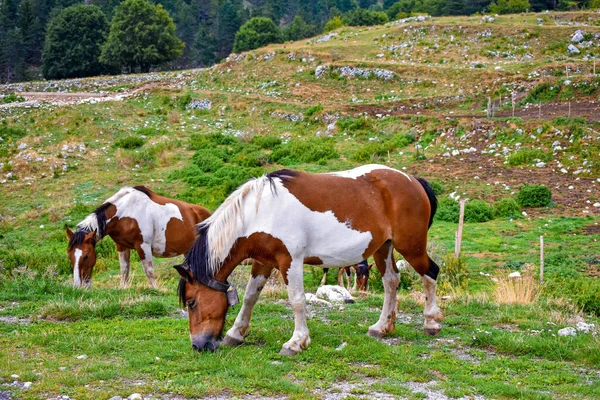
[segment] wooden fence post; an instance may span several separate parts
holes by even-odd
[[[462,199],[464,200],[460,200],[460,204],[459,225],[458,230],[456,233],[455,256],[455,258],[459,258],[462,244],[462,239],[464,220],[464,212],[465,204],[466,200]]]
[[[540,283],[543,284],[544,276],[544,237],[542,234],[540,237]]]

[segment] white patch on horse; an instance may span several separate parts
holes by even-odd
[[[174,203],[169,203],[162,205],[154,202],[145,194],[133,188],[123,188],[113,196],[106,201],[112,203],[116,208],[115,218],[131,218],[136,221],[145,244],[151,245],[151,249],[146,246],[141,246],[146,254],[146,258],[152,254],[156,256],[164,256],[166,247],[166,233],[167,225],[172,218],[176,218],[182,221],[184,221],[180,210]]]
[[[405,176],[408,180],[412,182],[412,180],[409,175],[402,171],[382,165],[374,164],[368,164],[355,168],[351,170],[343,171],[331,172],[328,174],[334,175],[345,178],[356,179],[369,173],[375,170],[379,170],[384,169],[394,171],[399,173]]]
[[[99,229],[99,227],[96,214],[95,213],[91,213],[82,221],[75,227],[79,230],[81,230],[82,229],[89,232],[95,231],[96,233],[96,240],[98,241],[101,239]]]
[[[80,274],[79,269],[79,265],[82,254],[83,253],[81,249],[77,248],[76,248],[74,252],[75,259],[74,264],[73,277],[74,275],[74,286],[77,287],[81,286]]]

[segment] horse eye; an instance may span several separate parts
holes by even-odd
[[[89,256],[87,253],[84,257],[84,260],[86,260],[90,257]]]
[[[196,300],[191,300],[193,301],[188,301],[187,304],[188,308],[190,308],[190,309],[195,307],[196,305]]]

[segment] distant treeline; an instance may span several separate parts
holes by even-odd
[[[269,43],[303,39],[343,25],[368,25],[377,24],[418,13],[434,15],[468,15],[479,12],[503,13],[560,9],[565,10],[600,6],[600,0],[567,1],[563,0],[292,0],[160,0],[150,4],[143,0],[14,0],[0,0],[0,83],[39,78],[41,73],[47,78],[79,77],[106,73],[144,71],[160,65],[164,68],[184,68],[210,65],[223,59],[233,50],[242,51]],[[135,34],[145,24],[145,33],[138,38]],[[143,47],[135,40],[145,40]]]

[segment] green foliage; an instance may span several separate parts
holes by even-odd
[[[466,289],[468,282],[468,272],[466,260],[462,255],[457,258],[451,253],[447,253],[444,257],[440,268],[439,283],[441,290],[448,290],[451,288],[455,290]]]
[[[344,26],[344,24],[340,16],[335,16],[335,17],[328,21],[327,22],[324,26],[323,30],[325,31],[323,32],[329,32],[337,29],[343,26]]]
[[[467,222],[486,222],[492,220],[494,216],[494,210],[492,206],[485,202],[481,200],[476,199],[469,201],[465,204],[464,221]]]
[[[353,26],[364,26],[381,25],[389,21],[388,16],[384,12],[372,11],[360,8],[357,8],[353,10],[346,13],[342,16],[342,21],[344,25]]]
[[[311,117],[316,114],[318,114],[322,112],[324,108],[323,107],[321,104],[320,104],[313,106],[309,106],[304,113],[304,115],[307,119]]]
[[[296,15],[293,20],[291,24],[285,29],[283,34],[286,40],[294,41],[313,36],[316,31],[316,27],[307,23],[300,15]]]
[[[511,218],[515,218],[520,217],[521,213],[521,207],[514,198],[506,197],[498,200],[494,205],[494,215],[497,217]]]
[[[529,0],[497,0],[489,5],[490,13],[499,14],[523,13],[532,8]]]
[[[543,207],[547,206],[551,204],[551,198],[552,194],[550,189],[546,186],[541,184],[537,185],[532,185],[526,184],[522,186],[517,195],[516,201],[523,207]]]
[[[19,139],[26,136],[27,132],[23,128],[15,126],[10,126],[0,122],[0,138],[3,138],[0,142],[0,157],[4,157],[9,155],[12,150],[8,147],[15,143]]]
[[[182,53],[184,45],[176,36],[174,22],[161,4],[154,5],[144,0],[124,0],[116,9],[110,28],[108,39],[102,49],[100,60],[106,64],[121,68],[126,67],[131,71],[135,71],[136,67],[140,68],[142,72],[148,72],[151,66],[164,63],[175,59]]]
[[[445,197],[438,200],[438,208],[435,216],[435,220],[457,223],[459,222],[460,207],[458,203],[450,198]]]
[[[527,165],[533,164],[533,163],[538,161],[548,162],[552,160],[553,156],[551,152],[547,152],[541,149],[522,148],[513,154],[508,157],[508,163],[510,166]]]
[[[259,48],[271,43],[279,43],[282,39],[282,35],[280,30],[270,18],[260,17],[254,17],[241,26],[240,30],[236,33],[233,48],[233,52],[241,52]]]
[[[133,149],[141,147],[144,145],[145,141],[144,139],[138,136],[128,136],[117,140],[114,144],[114,146],[119,148],[126,149]]]
[[[351,156],[352,160],[360,162],[375,161],[382,157],[387,157],[389,152],[390,153],[406,147],[414,141],[414,137],[407,134],[396,134],[387,138],[381,142],[370,142],[357,149]]]
[[[443,185],[437,181],[429,181],[430,186],[434,192],[436,196],[440,196],[443,192],[444,194],[445,189]]]
[[[569,278],[548,280],[544,286],[544,291],[548,296],[557,297],[562,297],[567,298],[585,312],[600,316],[600,280],[580,275],[574,278]]]
[[[539,85],[532,89],[524,100],[520,104],[522,105],[528,103],[532,104],[536,104],[542,102],[548,102],[554,100],[560,91],[560,86],[556,84],[554,85],[546,82]]]
[[[312,138],[307,140],[296,140],[276,146],[270,156],[270,160],[275,163],[279,163],[285,165],[293,165],[303,163],[308,163],[315,162],[323,165],[327,160],[339,157],[339,153],[334,148],[334,141],[329,138]]]
[[[341,129],[348,132],[355,132],[368,130],[368,131],[372,130],[372,125],[369,119],[361,116],[354,118],[350,117],[346,117],[339,119],[335,124]]]
[[[107,19],[99,7],[92,5],[77,5],[66,8],[50,21],[42,55],[42,71],[45,79],[55,79],[92,76],[111,71],[99,60],[101,49],[107,38],[109,27]]]
[[[281,144],[282,142],[280,138],[274,135],[257,135],[252,138],[252,144],[264,149],[272,149]]]
[[[2,102],[6,104],[16,102],[24,102],[25,100],[25,98],[21,96],[19,96],[14,93],[10,93],[2,98]]]

